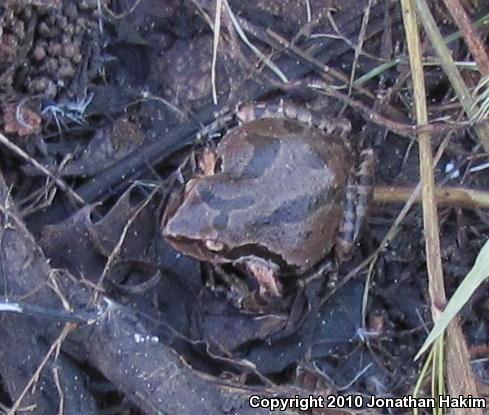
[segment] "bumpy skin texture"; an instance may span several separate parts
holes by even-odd
[[[236,262],[257,258],[278,266],[278,274],[300,274],[315,265],[329,253],[334,243],[340,223],[344,213],[345,192],[352,165],[351,155],[342,138],[328,135],[321,130],[283,119],[260,119],[248,123],[229,132],[219,144],[216,150],[217,163],[214,175],[196,177],[188,182],[182,194],[174,198],[167,208],[163,218],[163,234],[177,250],[201,260],[218,263]]]

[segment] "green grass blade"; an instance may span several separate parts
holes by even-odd
[[[445,309],[428,336],[415,358],[416,361],[444,331],[455,316],[468,301],[471,296],[474,292],[489,275],[489,239],[481,249],[473,266],[449,301]]]

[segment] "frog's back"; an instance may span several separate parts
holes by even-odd
[[[343,206],[350,165],[349,152],[340,139],[328,135],[323,131],[283,119],[261,119],[249,123],[230,132],[219,145],[218,153],[222,160],[222,171],[213,178],[213,191],[223,197],[230,194],[230,182],[236,195],[246,195],[255,202],[247,208],[227,212],[226,231],[220,231],[224,243],[229,246],[245,246],[258,245],[266,252],[277,254],[284,259],[284,263],[300,270],[306,269],[318,262],[331,250],[343,213]]]

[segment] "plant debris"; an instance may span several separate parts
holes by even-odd
[[[252,408],[251,396],[279,399],[317,396],[400,397],[413,395],[423,364],[413,360],[432,325],[432,301],[428,283],[423,216],[416,189],[420,180],[418,136],[431,134],[441,258],[447,299],[469,271],[489,233],[488,198],[489,177],[487,156],[479,140],[486,128],[486,80],[471,61],[475,50],[478,63],[486,59],[489,7],[483,2],[426,2],[437,25],[421,43],[428,123],[416,126],[412,76],[400,2],[383,1],[283,0],[223,1],[215,61],[217,104],[213,101],[213,31],[217,2],[204,0],[115,0],[7,0],[0,5],[0,282],[0,408],[10,414],[33,406],[35,413],[228,414],[271,414],[270,408]],[[236,260],[225,263],[199,261],[174,250],[162,234],[162,219],[191,188],[196,177],[215,175],[223,166],[214,151],[220,139],[238,124],[236,111],[251,103],[266,113],[268,104],[287,108],[282,101],[294,102],[300,122],[312,123],[304,114],[333,117],[345,135],[353,157],[370,148],[376,157],[374,199],[350,258],[340,261],[325,259],[300,276],[283,272],[274,298],[263,299],[255,278]],[[486,285],[480,286],[459,315],[474,374],[482,381],[489,379],[486,355],[489,332]],[[231,250],[213,237],[228,219],[224,213],[214,219],[211,237],[193,240],[198,249],[229,250],[228,256],[285,260],[253,243]],[[253,153],[241,153],[233,147],[233,156],[252,165],[241,174],[258,174],[276,154],[258,146]],[[471,95],[461,103],[446,71],[447,61]],[[205,194],[206,202],[235,209],[249,202],[244,196],[234,200]],[[371,413],[363,404],[326,413]],[[306,205],[291,199],[283,210],[295,221],[294,207]],[[272,198],[286,186],[271,185],[264,198]],[[262,261],[259,268],[263,280],[275,278]],[[430,396],[430,384],[420,380],[420,397]],[[489,393],[480,381],[478,396],[487,397]],[[437,58],[448,49],[453,62]],[[456,4],[454,19],[445,4]],[[430,43],[442,35],[444,47]],[[361,172],[356,179],[369,186]],[[292,405],[284,413],[299,413]],[[362,192],[346,202],[361,200]]]

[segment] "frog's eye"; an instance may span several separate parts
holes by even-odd
[[[206,248],[212,251],[216,251],[216,252],[224,250],[225,247],[223,243],[215,240],[206,240],[205,243]]]

